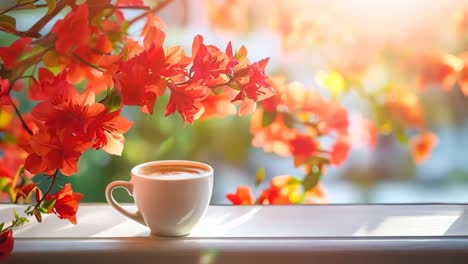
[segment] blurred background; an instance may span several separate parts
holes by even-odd
[[[202,34],[206,42],[224,48],[231,39],[234,47],[246,46],[252,61],[270,57],[267,74],[285,74],[290,81],[297,81],[312,89],[317,89],[327,98],[338,97],[347,110],[351,123],[351,136],[357,137],[347,160],[340,168],[330,167],[322,178],[330,203],[389,203],[468,202],[468,100],[457,83],[449,89],[434,85],[418,88],[415,80],[420,72],[413,69],[436,67],[426,75],[438,77],[440,72],[429,58],[442,52],[448,60],[468,50],[468,0],[419,0],[408,1],[400,0],[307,1],[231,0],[176,0],[158,14],[166,23],[167,45],[181,45],[189,51],[194,35]],[[119,179],[128,179],[131,167],[142,162],[164,159],[189,159],[210,163],[215,168],[215,183],[212,204],[228,204],[225,194],[235,191],[237,185],[250,185],[256,194],[269,184],[269,178],[283,174],[302,175],[293,165],[292,158],[283,158],[251,146],[250,117],[232,116],[199,121],[185,127],[179,115],[164,117],[164,108],[169,98],[160,98],[152,116],[141,114],[137,109],[127,108],[124,114],[136,123],[126,137],[125,148],[122,157],[111,156],[101,151],[87,151],[80,161],[78,175],[63,180],[71,180],[76,191],[85,194],[83,202],[105,202],[104,189],[109,182]],[[380,116],[389,114],[387,110],[379,108],[380,97],[388,86],[397,86],[416,97],[427,127],[437,135],[439,140],[429,159],[420,164],[415,164],[399,127],[380,121]],[[377,144],[373,147],[363,144],[359,122],[365,119],[373,120],[378,126]],[[30,26],[43,11],[34,10],[17,12],[18,28]],[[255,175],[260,166],[265,168],[267,177],[259,187],[254,187]],[[22,111],[28,111],[30,106],[20,94]],[[132,201],[123,191],[118,190],[121,201]],[[5,35],[1,35],[0,44],[4,45],[12,41]],[[128,29],[136,36],[142,23]],[[404,127],[406,136],[413,134],[412,127]],[[356,87],[372,96],[366,97],[356,91]],[[137,15],[139,11],[126,11],[127,16]]]

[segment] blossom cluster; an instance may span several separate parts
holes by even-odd
[[[159,97],[169,93],[169,100],[165,108],[165,116],[178,113],[185,124],[192,123],[197,119],[230,114],[237,106],[239,115],[246,115],[254,111],[257,102],[271,97],[275,92],[265,71],[269,59],[252,62],[247,58],[247,49],[243,46],[235,51],[230,43],[223,49],[205,43],[203,37],[199,35],[194,37],[190,54],[180,46],[169,46],[165,44],[165,27],[163,21],[153,14],[170,2],[165,0],[152,7],[145,6],[142,0],[96,1],[84,1],[63,0],[59,1],[47,1],[47,5],[36,4],[36,1],[18,1],[16,5],[0,14],[2,21],[0,29],[18,37],[10,46],[0,47],[0,129],[2,137],[0,163],[0,194],[7,195],[11,202],[35,201],[34,205],[28,207],[25,213],[34,216],[40,223],[43,214],[52,213],[75,224],[78,207],[83,195],[74,191],[70,183],[61,186],[56,182],[58,175],[71,176],[78,172],[78,160],[89,149],[101,150],[114,155],[121,155],[124,147],[124,135],[134,124],[123,115],[123,107],[138,107],[143,114],[152,114]],[[27,31],[21,31],[16,28],[15,18],[4,13],[16,9],[48,7],[48,13]],[[7,227],[2,224],[0,228],[0,245],[10,245],[11,229],[28,220],[18,216],[18,220]],[[41,28],[67,6],[71,9],[64,17],[57,20],[46,35],[39,34]],[[20,113],[19,102],[14,95],[19,93],[25,93],[28,101],[34,105],[30,113]],[[128,28],[138,20],[146,20],[139,38],[130,38]],[[141,9],[144,13],[131,19],[125,17],[124,8]],[[44,189],[33,178],[48,182],[48,187]]]

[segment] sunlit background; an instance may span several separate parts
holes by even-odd
[[[459,55],[468,49],[468,2],[461,0],[430,0],[344,1],[196,0],[176,0],[159,14],[166,23],[167,45],[180,44],[189,50],[195,34],[203,34],[207,43],[225,46],[231,39],[235,47],[245,44],[253,61],[271,56],[268,74],[285,74],[290,81],[296,81],[319,91],[327,98],[339,98],[348,111],[352,126],[353,147],[347,161],[339,168],[330,167],[323,177],[329,203],[401,203],[424,202],[468,202],[468,158],[466,154],[468,147],[467,98],[456,83],[450,89],[429,85],[423,90],[418,87],[417,76],[421,69],[431,68],[435,62],[431,58],[438,56],[456,66]],[[282,158],[251,146],[250,118],[233,116],[200,121],[184,127],[180,116],[163,117],[167,98],[159,99],[153,116],[142,115],[135,109],[126,109],[125,114],[136,123],[126,137],[125,149],[122,157],[115,157],[95,150],[86,152],[79,163],[79,174],[69,179],[73,182],[74,190],[83,193],[85,202],[104,202],[104,189],[108,182],[118,179],[128,179],[130,168],[141,162],[164,159],[189,159],[210,163],[215,168],[215,184],[212,203],[219,204],[228,203],[225,193],[234,192],[237,185],[250,185],[256,193],[269,184],[268,178],[284,174],[300,174],[290,158]],[[414,132],[410,126],[402,136],[400,127],[383,119],[392,110],[377,107],[390,90],[385,87],[399,87],[396,99],[420,104],[426,127],[438,135],[438,143],[429,159],[416,165],[411,156],[406,137]],[[379,132],[376,146],[370,147],[362,125],[363,120],[373,120],[377,125]],[[16,12],[18,28],[26,27],[35,21],[42,10]],[[267,177],[259,187],[254,187],[255,175],[260,166],[265,168]],[[12,42],[5,35],[1,35],[0,45]],[[22,107],[26,112],[31,106],[23,98]],[[137,36],[141,24],[129,29]],[[131,200],[122,192],[119,197],[124,201]],[[129,16],[139,11],[127,11]]]

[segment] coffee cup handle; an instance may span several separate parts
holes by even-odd
[[[121,206],[114,198],[112,194],[112,191],[116,188],[122,188],[126,189],[129,195],[133,197],[133,187],[132,183],[125,181],[115,181],[110,183],[109,183],[107,187],[106,186],[105,195],[106,199],[109,204],[109,205],[122,214],[135,221],[144,225],[146,225],[143,218],[141,214],[138,210],[134,213],[128,211]]]

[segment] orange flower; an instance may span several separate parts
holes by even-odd
[[[89,145],[83,145],[78,142],[71,136],[67,137],[62,134],[57,135],[53,134],[49,134],[44,131],[42,131],[32,136],[28,143],[30,144],[26,150],[29,154],[25,161],[24,168],[31,173],[36,174],[42,173],[53,174],[56,169],[59,169],[64,175],[69,176],[77,172],[78,170],[78,161],[85,148],[89,148]]]
[[[413,159],[414,159],[416,163],[421,163],[428,159],[429,158],[433,148],[437,145],[438,139],[436,135],[430,132],[423,132],[423,133],[419,135],[412,139],[410,143],[410,147],[412,152]]]
[[[83,45],[87,45],[90,40],[91,36],[91,30],[89,26],[88,15],[89,12],[87,4],[83,4],[76,7],[62,19],[58,20],[50,31],[57,34],[57,39],[55,43],[56,50],[60,54],[65,54],[71,52],[73,47],[79,47]]]
[[[456,65],[453,64],[452,61],[448,55],[439,53],[432,53],[428,54],[421,54],[414,57],[414,62],[409,62],[414,64],[414,68],[418,70],[417,81],[417,85],[419,89],[425,89],[431,85],[437,85],[441,87],[446,90],[451,89],[455,83],[456,79]]]
[[[291,152],[294,157],[295,165],[298,166],[304,163],[307,159],[313,155],[314,155],[318,148],[318,142],[317,142],[310,136],[299,134],[297,134],[294,139],[292,139],[289,143],[291,148]]]
[[[39,68],[38,73],[38,82],[34,81],[29,90],[27,95],[30,99],[35,100],[41,101],[46,100],[52,96],[56,91],[62,89],[60,86],[72,86],[65,80],[67,79],[68,71],[62,71],[62,73],[55,76],[49,69],[45,68]]]
[[[254,146],[263,148],[265,152],[273,152],[281,156],[287,156],[291,155],[290,141],[296,136],[297,132],[293,129],[288,127],[284,122],[282,114],[277,114],[273,122],[267,126],[263,127],[262,124],[262,119],[264,112],[260,109],[253,114],[251,121],[251,131],[253,135],[252,144]]]
[[[232,30],[236,32],[241,32],[246,31],[248,27],[249,9],[248,11],[249,4],[249,0],[228,0],[220,1],[212,0],[204,1],[207,10],[208,18],[213,27],[216,28],[228,30]]]
[[[200,101],[207,97],[209,93],[209,89],[205,86],[194,84],[190,84],[186,85],[174,86],[169,86],[171,91],[170,97],[166,109],[165,115],[167,116],[177,111],[182,117],[185,123],[191,123],[195,120],[195,115],[199,113],[202,108]]]
[[[320,204],[327,203],[325,188],[324,186],[320,181],[315,187],[307,192],[306,193],[304,200],[304,204]]]
[[[219,49],[212,45],[205,45],[203,42],[203,36],[197,35],[194,39],[192,45],[192,50],[193,64],[192,68],[193,76],[192,78],[194,81],[203,80],[205,85],[210,85],[212,81],[217,79],[222,74],[227,74],[234,65],[229,65],[231,62],[229,57]]]
[[[10,256],[14,246],[14,241],[13,237],[12,232],[9,228],[9,230],[1,232],[0,235],[0,262],[6,259]]]
[[[347,157],[350,150],[350,146],[348,142],[342,139],[338,139],[332,147],[330,158],[330,161],[332,165],[338,166],[342,164],[345,160]]]
[[[385,99],[384,105],[388,110],[392,121],[397,124],[401,124],[406,126],[418,128],[422,128],[425,122],[424,121],[421,106],[417,95],[403,88],[399,87],[394,87],[388,94]]]
[[[283,175],[281,176],[276,176],[272,179],[270,183],[270,187],[262,191],[262,192],[259,198],[259,204],[290,204],[292,203],[289,198],[290,191],[291,191],[288,185],[293,176]]]
[[[459,75],[459,79],[458,81],[460,85],[462,91],[465,96],[468,96],[468,52],[465,52],[460,55],[460,59],[463,61],[464,65],[462,69],[460,70]],[[467,19],[466,19],[468,22],[468,9],[467,12]]]
[[[238,186],[235,194],[228,194],[227,193],[226,198],[231,201],[232,204],[237,205],[247,205],[254,204],[254,198],[252,193],[249,187],[245,186]]]
[[[0,47],[0,58],[2,59],[5,69],[10,70],[16,67],[17,63],[17,61],[21,56],[24,52],[30,49],[30,45],[32,41],[32,38],[26,37],[28,38],[21,38],[12,43],[9,47]]]
[[[211,94],[200,102],[203,106],[203,113],[200,119],[205,119],[213,117],[219,117],[223,118],[228,115],[235,114],[236,112],[236,108],[231,102],[233,95],[232,89],[228,88],[223,89],[223,88],[217,88],[222,90],[222,94]]]
[[[59,218],[64,219],[68,219],[72,224],[76,224],[76,215],[78,208],[79,202],[84,196],[80,193],[73,192],[70,183],[67,183],[61,190],[56,193],[52,195],[47,196],[46,200],[50,201],[51,200],[56,200],[52,209],[51,207],[51,212],[54,212]]]
[[[44,172],[53,173],[55,169],[59,169],[64,175],[70,175],[76,172],[78,159],[84,151],[90,148],[102,149],[111,154],[120,155],[123,149],[123,135],[133,123],[120,116],[120,111],[110,112],[102,103],[96,103],[94,93],[89,90],[82,94],[78,93],[73,86],[68,84],[57,86],[57,91],[46,101],[40,103],[33,108],[32,115],[39,127],[39,132],[33,135],[24,149],[30,154],[26,160],[25,167],[30,173],[39,173]]]
[[[2,79],[0,76],[0,106],[3,105],[8,105],[12,102],[11,101],[9,97],[9,81],[6,79]]]

